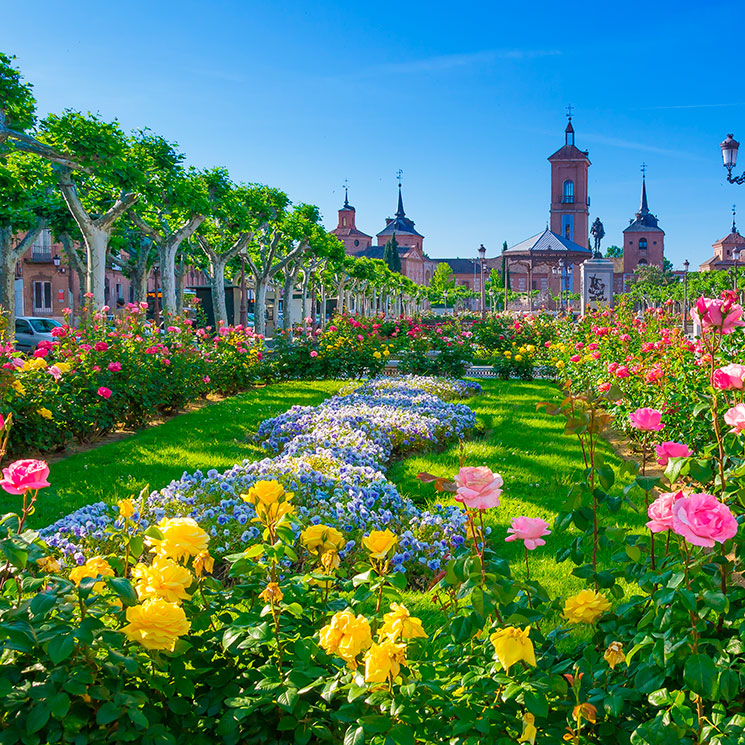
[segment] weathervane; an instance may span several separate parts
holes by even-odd
[[[396,179],[397,177],[399,187],[401,187],[402,182],[403,170],[399,168],[396,173]]]
[[[732,217],[733,215],[732,224],[732,231],[733,233],[737,232],[736,229],[735,216],[736,218],[736,206],[734,203],[732,206]]]
[[[643,162],[640,169],[643,175],[643,178],[645,178],[646,170],[647,170],[647,166],[645,162]]]
[[[343,183],[343,187],[345,191],[345,199],[344,206],[347,207],[348,205],[348,185],[349,181],[348,178],[345,178]]]
[[[570,104],[566,107],[567,114],[566,115],[570,122],[571,121],[574,107],[572,107],[574,106]]]

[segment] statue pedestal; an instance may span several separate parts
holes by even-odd
[[[598,258],[593,258],[585,261],[580,265],[581,281],[581,312],[584,315],[588,309],[613,308],[613,290],[614,262],[608,259]]]

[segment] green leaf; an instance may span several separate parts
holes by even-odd
[[[47,649],[47,653],[54,664],[56,665],[71,655],[75,646],[75,640],[73,634],[59,634],[50,641]]]
[[[122,713],[120,708],[111,702],[105,702],[98,710],[96,716],[96,722],[100,725],[107,725],[117,720]]]
[[[136,534],[130,538],[129,543],[129,548],[131,555],[135,558],[139,558],[142,554],[144,550],[144,538],[142,534]]]
[[[296,689],[293,688],[289,688],[279,696],[277,700],[278,705],[289,713],[291,713],[297,701],[300,699]]]
[[[16,544],[14,540],[10,538],[0,541],[0,549],[10,563],[14,566],[22,569],[26,566],[28,558],[28,552]]]
[[[548,701],[545,695],[531,691],[526,691],[524,694],[524,700],[526,708],[535,716],[540,718],[544,718],[548,716]]]
[[[53,593],[47,592],[39,592],[32,600],[30,604],[30,610],[33,615],[43,615],[54,606],[57,600],[57,596]]]
[[[71,702],[69,696],[63,690],[49,700],[49,706],[51,713],[55,718],[60,719],[66,716],[70,708]]]
[[[716,667],[713,661],[709,656],[702,654],[694,654],[687,658],[684,668],[684,680],[691,690],[700,695],[707,698],[711,696],[713,691],[714,681],[716,674]]]
[[[708,590],[703,592],[702,598],[707,606],[720,613],[724,613],[727,611],[729,604],[727,597],[719,590]]]
[[[729,669],[725,669],[720,673],[719,682],[719,690],[722,697],[727,701],[731,700],[740,692],[740,684],[739,675],[733,670]]]
[[[360,726],[356,727],[352,724],[347,730],[344,737],[343,745],[364,745],[364,729]]]
[[[408,725],[403,723],[398,723],[389,732],[385,741],[387,745],[416,745],[416,740],[412,728]]]
[[[50,710],[48,706],[45,702],[41,701],[33,705],[30,710],[26,720],[26,731],[29,733],[35,733],[44,727],[50,718]]]
[[[136,605],[138,601],[137,595],[132,585],[129,580],[123,577],[112,577],[105,579],[109,585],[116,593],[126,606]]]

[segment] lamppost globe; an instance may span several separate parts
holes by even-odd
[[[52,259],[53,265],[57,268],[59,268],[61,263],[61,259],[59,255],[57,254],[56,253]]]
[[[734,139],[733,134],[728,134],[725,139],[720,145],[722,153],[724,167],[730,170],[736,167],[737,154],[740,143]]]
[[[685,260],[683,265],[686,272],[688,272],[690,264],[691,263],[687,260]]]

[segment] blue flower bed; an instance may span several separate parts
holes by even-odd
[[[191,516],[214,536],[211,549],[218,555],[240,551],[259,537],[253,507],[240,498],[260,479],[276,479],[292,492],[301,526],[320,522],[340,528],[348,539],[342,557],[355,550],[361,537],[374,529],[390,528],[400,536],[399,547],[391,562],[398,571],[433,572],[440,569],[452,545],[463,541],[466,519],[460,507],[437,505],[426,511],[400,495],[395,485],[384,476],[389,459],[465,436],[476,424],[471,408],[456,401],[480,391],[478,384],[455,380],[411,376],[373,380],[357,388],[348,389],[315,407],[293,407],[283,414],[262,422],[256,437],[273,456],[257,462],[244,461],[221,474],[214,470],[184,475],[161,490],[152,492],[142,505],[141,529],[166,517]],[[98,502],[75,511],[42,531],[42,536],[70,563],[82,563],[89,554],[107,551],[107,530],[116,518],[115,509]]]

